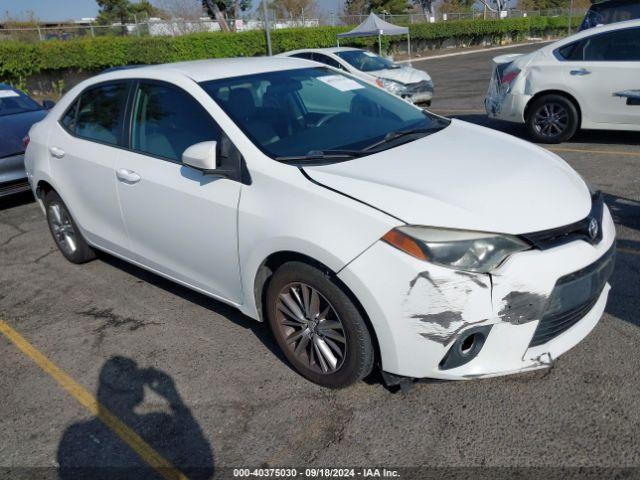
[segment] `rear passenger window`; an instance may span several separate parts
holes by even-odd
[[[583,40],[584,44],[584,60],[599,61],[640,61],[640,28],[620,30],[590,37]]]
[[[131,141],[133,149],[142,153],[161,157],[180,162],[183,153],[189,146],[206,141],[220,141],[220,129],[201,104],[180,88],[167,84],[141,82],[137,91],[134,104],[134,112]]]
[[[105,84],[86,90],[82,93],[74,127],[72,117],[63,117],[63,125],[66,118],[76,135],[83,138],[112,145],[117,145],[121,136],[123,124],[123,114],[126,102],[128,84],[124,82]]]
[[[563,47],[557,50],[557,53],[562,59],[570,61],[640,61],[640,28],[634,28],[593,35]]]

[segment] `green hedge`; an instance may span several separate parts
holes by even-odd
[[[266,50],[265,35],[261,30],[237,33],[214,32],[194,34],[177,37],[102,37],[72,40],[53,40],[36,43],[25,43],[10,41],[0,41],[0,81],[22,82],[33,74],[71,69],[90,71],[98,71],[108,67],[132,64],[153,64],[207,58],[264,55]],[[508,35],[519,38],[525,35],[560,34],[566,31],[568,19],[564,17],[530,17],[515,19],[491,20],[464,20],[410,25],[412,40],[434,40],[450,38],[475,38],[489,35],[498,38]],[[274,53],[301,48],[335,46],[337,33],[346,31],[351,27],[319,27],[315,28],[295,28],[272,31]],[[372,44],[376,39],[353,39],[349,44],[362,46]],[[384,45],[386,49],[395,42],[386,38]],[[576,25],[580,19],[574,19]]]

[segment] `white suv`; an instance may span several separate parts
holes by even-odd
[[[528,55],[505,55],[494,58],[495,67],[485,102],[486,110],[490,117],[514,122],[525,123],[532,139],[545,143],[558,143],[570,139],[578,128],[640,131],[640,20],[633,20],[589,29],[546,46]]]
[[[557,156],[531,144],[488,129],[432,115],[368,83],[294,57],[215,60],[127,69],[99,75],[72,88],[46,118],[32,128],[25,161],[31,186],[46,215],[51,232],[64,257],[78,264],[92,259],[97,248],[234,306],[256,320],[267,320],[288,361],[305,377],[325,386],[342,387],[366,376],[377,363],[390,385],[407,377],[466,379],[542,368],[585,337],[602,316],[609,288],[606,282],[613,264],[614,227],[608,209],[575,172]]]

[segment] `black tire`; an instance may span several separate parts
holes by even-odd
[[[374,350],[369,330],[358,309],[337,283],[331,277],[315,267],[305,263],[294,261],[283,264],[274,274],[269,283],[267,293],[267,316],[271,329],[278,344],[287,359],[300,374],[314,383],[331,388],[344,388],[362,379],[372,371],[374,360]],[[324,310],[326,306],[333,308],[323,316],[316,316],[319,320],[314,328],[318,328],[297,356],[293,349],[301,344],[302,340],[287,344],[286,338],[296,332],[302,332],[305,327],[286,326],[282,323],[284,318],[290,318],[282,310],[282,293],[298,287],[310,287],[309,297],[314,289],[319,296],[320,307],[315,310]],[[329,365],[326,360],[320,360],[322,348],[314,350],[314,335],[317,340],[345,348],[342,356],[334,355],[341,362],[334,366],[335,370],[323,372],[323,365]],[[336,319],[342,328],[329,332],[343,337],[344,342],[331,341],[337,337],[326,335],[327,329],[323,326],[323,322],[335,324]],[[336,353],[332,346],[331,354]],[[316,361],[314,366],[313,360],[315,356]]]
[[[95,252],[86,242],[65,204],[59,195],[54,191],[49,191],[44,196],[44,202],[48,226],[56,245],[65,258],[71,262],[77,264],[85,263],[96,258]],[[75,248],[71,248],[66,238],[72,238]]]
[[[530,136],[535,142],[551,144],[561,143],[568,140],[573,137],[579,126],[579,115],[574,103],[564,96],[556,94],[548,94],[536,99],[528,109],[526,124]]]

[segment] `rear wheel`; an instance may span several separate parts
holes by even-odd
[[[315,383],[332,388],[340,388],[348,386],[368,375],[373,367],[374,353],[372,342],[367,326],[355,305],[336,283],[317,268],[301,262],[290,262],[281,266],[273,275],[267,291],[267,314],[272,331],[284,355],[299,373]]]
[[[86,242],[63,201],[55,191],[50,191],[45,194],[44,199],[47,221],[52,235],[57,246],[66,259],[72,262],[78,264],[87,262],[95,258],[95,252]]]
[[[561,95],[553,94],[545,95],[534,101],[529,110],[526,124],[530,135],[534,141],[541,143],[560,143],[569,140],[575,133],[579,125],[579,116],[575,105],[568,99]]]

